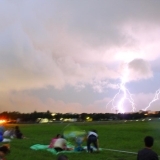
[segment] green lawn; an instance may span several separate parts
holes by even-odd
[[[122,121],[120,122],[116,121],[108,122],[99,122],[77,123],[70,123],[69,127],[70,126],[75,126],[81,129],[88,131],[91,129],[97,129],[99,136],[100,146],[101,148],[132,152],[136,152],[140,149],[144,147],[143,139],[146,135],[150,135],[154,137],[155,141],[153,148],[160,156],[160,120],[158,121],[136,122],[126,122]],[[51,124],[19,124],[21,130],[28,139],[18,140],[20,139],[14,139],[10,142],[11,148],[11,153],[7,156],[7,160],[56,160],[56,156],[49,152],[45,151],[39,151],[31,150],[30,147],[35,144],[49,144],[50,140],[58,133],[63,133],[64,128],[69,124],[67,123],[53,123]],[[136,154],[124,153],[119,152],[115,151],[103,150],[102,152],[90,154],[85,152],[81,153],[68,153],[67,155],[70,160],[128,160],[136,160]],[[12,125],[6,125],[7,127]]]

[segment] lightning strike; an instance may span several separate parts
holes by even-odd
[[[120,83],[118,86],[119,89],[117,93],[113,98],[107,105],[107,106],[111,103],[112,103],[112,107],[111,110],[119,111],[120,113],[124,113],[125,111],[124,104],[125,100],[128,100],[130,103],[132,107],[132,111],[134,112],[136,110],[134,101],[131,94],[127,88],[126,87],[124,83]],[[122,97],[116,106],[114,103],[115,103],[115,99],[118,98],[116,97],[122,93],[123,95]]]
[[[129,72],[128,70],[128,66],[125,65],[124,71],[123,75],[121,79],[121,83],[117,85],[119,90],[118,91],[116,95],[114,96],[112,100],[108,102],[107,106],[111,103],[112,103],[112,107],[111,110],[113,110],[117,111],[121,113],[124,113],[125,111],[124,104],[125,100],[129,101],[129,104],[130,102],[132,108],[132,112],[134,112],[136,110],[134,101],[132,97],[132,95],[126,87],[125,84],[126,84]],[[123,96],[122,97],[116,106],[114,103],[115,103],[115,98],[116,100],[117,96],[121,94],[121,92]]]
[[[153,99],[148,105],[145,109],[142,110],[146,111],[151,105],[151,104],[159,99],[160,89],[158,89],[155,94],[154,98]]]

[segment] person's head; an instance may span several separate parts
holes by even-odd
[[[62,154],[63,155],[59,155],[57,159],[58,160],[69,160],[67,156]]]
[[[145,146],[150,148],[151,147],[153,146],[154,141],[153,137],[149,136],[147,136],[144,138]]]
[[[98,132],[94,129],[93,128],[92,132],[96,133]]]
[[[10,151],[9,147],[6,145],[4,145],[0,147],[0,155],[1,159],[2,157],[6,157],[4,156],[10,152]]]
[[[61,134],[57,134],[56,137],[57,138],[61,138]]]

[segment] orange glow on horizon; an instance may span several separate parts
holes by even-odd
[[[2,119],[0,119],[0,124],[5,123],[6,123],[6,120]]]

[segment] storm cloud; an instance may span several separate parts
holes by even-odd
[[[155,74],[153,64],[160,56],[160,47],[159,43],[160,39],[160,21],[159,17],[160,13],[160,2],[147,0],[137,1],[131,1],[125,0],[121,1],[113,0],[103,0],[99,1],[95,0],[67,1],[63,0],[57,1],[33,0],[12,1],[9,0],[5,1],[0,1],[0,57],[0,79],[1,105],[2,110],[6,108],[15,110],[20,106],[25,106],[18,109],[21,111],[33,111],[32,105],[39,110],[48,110],[47,109],[58,111],[57,107],[62,105],[66,112],[72,110],[70,107],[79,106],[78,112],[88,111],[89,107],[93,105],[97,102],[103,101],[102,111],[107,112],[105,108],[104,100],[108,101],[111,97],[110,92],[115,92],[117,82],[123,78],[124,74],[124,66],[127,66],[129,70],[129,77],[127,82],[131,84],[134,81],[141,81],[154,78]],[[85,107],[82,102],[76,102],[73,96],[73,102],[64,102],[60,95],[57,101],[50,95],[45,104],[39,96],[40,92],[32,97],[32,91],[36,90],[45,92],[52,89],[53,92],[65,90],[67,86],[73,87],[76,92],[82,92],[82,97],[84,88],[88,89],[88,86],[92,88],[91,94],[97,93],[94,102],[90,101]],[[26,101],[22,97],[31,103],[27,105]],[[97,98],[99,93],[102,98]],[[103,92],[107,92],[106,98]],[[157,64],[156,68],[159,68],[159,64]],[[15,97],[13,100],[13,94]],[[16,103],[11,102],[16,101]]]

